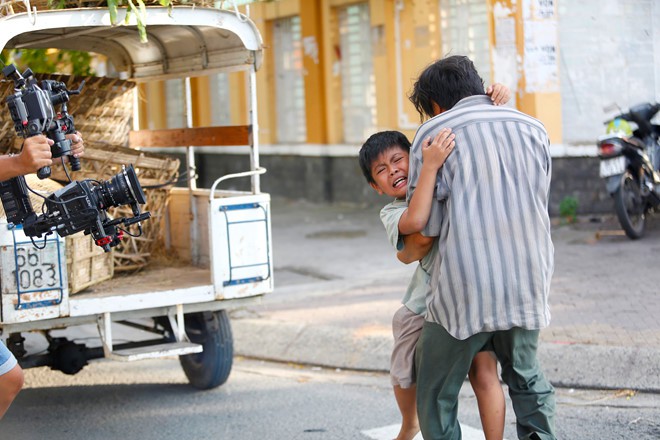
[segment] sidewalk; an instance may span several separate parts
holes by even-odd
[[[275,200],[272,205],[272,227],[275,269],[275,291],[264,298],[260,305],[231,313],[237,355],[349,369],[387,371],[392,342],[391,318],[399,303],[414,268],[399,263],[389,245],[378,216],[379,209],[331,205],[316,205]],[[660,219],[650,219],[646,237],[635,242],[617,233],[618,225],[613,217],[597,222],[585,217],[576,225],[554,227],[555,267],[550,300],[553,323],[541,332],[539,355],[545,373],[556,386],[605,389],[632,389],[660,393],[660,272],[655,268],[660,247]]]

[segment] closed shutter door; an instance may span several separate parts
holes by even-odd
[[[218,73],[220,74],[211,75],[209,79],[210,83],[211,103],[211,110],[212,112],[211,119],[213,126],[226,126],[231,125],[230,108],[230,95],[228,74],[224,73]]]
[[[487,85],[491,82],[490,46],[489,31],[488,5],[486,0],[440,0],[440,17],[442,48],[442,53],[448,55],[465,55],[473,61],[481,77]]]
[[[180,79],[176,79],[174,80],[167,80],[165,84],[166,94],[167,126],[167,128],[186,128],[186,104],[185,97],[184,80]]]
[[[300,17],[296,16],[288,18],[276,20],[274,28],[274,48],[276,83],[277,137],[279,143],[302,143],[306,141],[306,128],[304,82],[303,78]]]
[[[342,100],[344,139],[346,143],[363,143],[376,129],[375,81],[373,69],[370,23],[368,4],[364,3],[343,8],[339,10],[339,18],[342,88]]]

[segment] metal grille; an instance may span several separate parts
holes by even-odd
[[[441,20],[440,21],[442,45],[442,53],[446,55],[464,55],[469,57],[474,63],[481,77],[487,85],[491,83],[491,70],[490,53],[488,7],[486,0],[440,0],[439,3]]]
[[[339,10],[339,22],[342,84],[342,98],[344,141],[348,143],[361,143],[376,130],[376,106],[375,81],[373,69],[369,8],[367,3],[363,3],[346,7]]]
[[[300,18],[297,16],[276,20],[274,24],[274,47],[276,82],[277,138],[279,143],[301,143],[306,141],[307,137],[306,128],[305,101]]]

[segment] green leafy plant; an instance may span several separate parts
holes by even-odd
[[[578,206],[578,201],[576,197],[570,196],[566,196],[561,200],[559,207],[559,213],[561,217],[569,223],[575,223]]]
[[[83,76],[90,76],[95,73],[91,67],[92,55],[86,52],[45,49],[23,49],[17,50],[3,51],[0,57],[3,63],[7,64],[11,63],[16,64],[20,71],[28,67],[34,72],[43,73],[64,73]]]
[[[131,13],[135,14],[139,34],[141,42],[147,42],[146,23],[146,7],[143,0],[108,0],[108,8],[110,16],[111,24],[115,25],[117,21],[117,12],[119,7],[127,6],[127,12],[125,22],[128,23]],[[173,0],[158,0],[159,4],[166,7],[171,11]]]

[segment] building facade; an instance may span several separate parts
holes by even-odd
[[[262,33],[266,49],[263,66],[257,74],[259,126],[263,164],[273,164],[264,178],[264,190],[286,196],[332,201],[375,201],[361,180],[356,158],[359,147],[370,134],[383,129],[400,130],[411,139],[421,120],[407,98],[416,76],[427,64],[447,54],[463,54],[472,58],[486,84],[505,83],[514,93],[510,105],[541,120],[549,132],[555,157],[554,206],[566,195],[578,196],[582,211],[609,211],[609,201],[598,178],[595,141],[604,130],[603,121],[612,115],[612,102],[622,107],[660,99],[660,3],[656,0],[365,0],[280,0],[250,5],[249,14]],[[185,125],[187,116],[193,126],[245,124],[248,116],[245,104],[246,78],[241,72],[191,79],[191,93],[195,94],[193,115],[186,116],[182,83],[169,82],[142,87],[141,128],[171,128]],[[227,149],[206,155],[202,161],[206,170],[233,170],[242,153]],[[295,185],[280,180],[294,176],[305,184]]]

